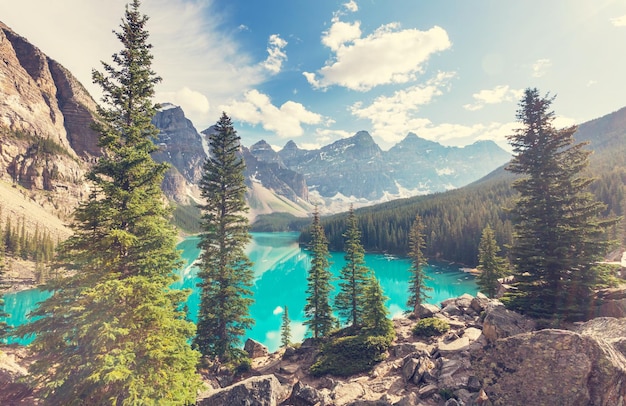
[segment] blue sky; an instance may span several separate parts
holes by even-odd
[[[232,117],[245,146],[262,139],[279,148],[292,139],[302,148],[315,148],[366,129],[383,149],[388,149],[411,132],[446,145],[463,146],[482,139],[492,139],[507,148],[505,136],[516,127],[515,113],[521,92],[528,86],[557,95],[554,105],[559,127],[584,122],[626,106],[626,3],[622,0],[558,0],[490,1],[360,0],[337,1],[319,0],[143,0],[142,11],[150,17],[148,27],[155,57],[154,69],[164,80],[157,88],[157,101],[180,105],[199,131],[216,122],[223,110]],[[91,84],[91,68],[101,69],[100,62],[121,48],[112,32],[118,28],[127,1],[69,0],[58,1],[24,0],[0,2],[0,20],[72,71],[97,100],[100,91]]]

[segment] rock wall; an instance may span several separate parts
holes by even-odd
[[[0,22],[0,180],[26,189],[29,198],[39,204],[52,214],[67,219],[88,191],[85,185],[84,176],[89,166],[100,153],[97,143],[97,135],[90,126],[95,116],[96,104],[80,83],[63,67],[25,39]]]

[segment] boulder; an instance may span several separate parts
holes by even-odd
[[[392,405],[394,406],[411,406],[418,405],[418,395],[413,392],[412,392],[397,402]],[[435,386],[435,392],[437,388]]]
[[[470,341],[469,337],[464,336],[450,341],[449,342],[441,341],[438,346],[439,353],[443,356],[447,356],[451,354],[451,353],[455,353],[469,349]]]
[[[217,390],[197,400],[197,406],[230,405],[265,406],[278,406],[285,398],[285,393],[278,380],[274,375],[262,375],[248,378],[231,386]]]
[[[257,358],[264,357],[269,355],[268,348],[262,344],[250,338],[246,340],[244,345],[244,349],[249,355],[251,359]]]
[[[442,357],[437,360],[440,364],[440,371],[438,379],[438,387],[453,390],[464,388],[467,388],[470,376],[474,375],[470,360],[466,357],[462,357],[455,359]]]
[[[331,397],[336,405],[355,405],[360,403],[359,399],[363,398],[368,392],[367,388],[360,382],[351,381],[349,382],[340,382],[336,385],[331,394]]]
[[[490,301],[490,300],[487,296],[480,292],[478,292],[476,297],[473,298],[471,302],[470,306],[475,312],[480,313],[486,309]]]
[[[412,354],[417,352],[422,353],[427,355],[431,353],[433,348],[429,345],[421,342],[416,342],[406,343],[406,342],[395,345],[390,348],[390,353],[399,358],[405,357],[407,355]]]
[[[401,373],[406,383],[407,382],[411,381],[419,364],[419,360],[415,358],[407,357],[405,359],[401,369]]]
[[[326,405],[332,404],[330,397],[324,393],[310,386],[298,381],[293,387],[291,394],[285,404],[293,406],[303,406]]]
[[[607,341],[599,337],[569,331],[548,329],[520,334],[496,341],[494,346],[473,354],[472,365],[477,378],[482,382],[482,387],[494,405],[541,405],[545,404],[582,405],[623,405],[626,394],[626,358]]]
[[[602,301],[594,310],[594,315],[597,317],[615,317],[617,318],[626,317],[626,299],[611,299]]]
[[[485,316],[483,324],[483,333],[486,339],[491,343],[495,342],[498,339],[508,337],[517,334],[532,331],[537,327],[534,321],[518,313],[506,309],[502,304],[496,303],[490,303],[485,312]]]
[[[425,318],[433,317],[433,315],[438,313],[442,310],[437,306],[432,304],[424,303],[420,305],[418,309],[420,317]]]
[[[448,316],[459,316],[463,314],[463,311],[456,305],[457,304],[451,303],[447,305],[440,311],[445,315]]]
[[[418,393],[420,398],[427,398],[431,396],[439,391],[439,387],[435,384],[427,384],[419,389]],[[415,404],[417,403],[412,403]]]

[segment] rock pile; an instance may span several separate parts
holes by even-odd
[[[345,378],[333,377],[312,378],[307,371],[315,357],[315,347],[306,344],[296,350],[292,348],[255,360],[254,373],[261,375],[245,379],[236,386],[219,389],[204,396],[200,404],[230,404],[299,406],[352,405],[402,406],[417,405],[429,406],[442,405],[552,405],[557,404],[580,405],[623,405],[626,397],[626,361],[623,351],[626,347],[626,320],[607,318],[596,319],[577,327],[577,331],[555,330],[536,330],[535,322],[506,308],[499,302],[479,294],[475,297],[467,295],[444,301],[441,306],[423,305],[421,309],[422,317],[435,317],[447,321],[452,328],[443,336],[427,339],[414,337],[411,330],[417,321],[405,318],[394,320],[397,337],[386,359],[369,372]],[[241,384],[249,395],[245,403],[219,403],[231,387],[235,394],[242,393]],[[255,393],[259,380],[274,383],[262,399]]]
[[[406,318],[393,320],[397,338],[389,349],[387,358],[368,372],[344,378],[335,376],[313,377],[308,372],[319,350],[310,340],[305,340],[299,348],[287,348],[271,354],[260,344],[251,340],[246,343],[246,349],[253,358],[252,369],[244,378],[217,374],[209,379],[210,387],[197,400],[199,405],[296,406],[393,406],[420,406],[547,405],[587,405],[626,406],[626,319],[606,317],[593,319],[570,330],[535,330],[535,324],[525,317],[505,309],[502,304],[480,294],[476,297],[466,295],[443,302],[440,307],[425,304],[421,314],[445,320],[451,329],[440,337],[420,338],[413,335],[412,330],[417,321]],[[6,393],[15,402],[22,396],[30,396],[27,388],[15,383],[14,378],[25,374],[13,356],[0,363],[0,386],[12,389]]]

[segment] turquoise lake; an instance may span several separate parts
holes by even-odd
[[[283,309],[287,305],[291,322],[292,342],[301,341],[305,336],[307,328],[303,325],[307,271],[310,267],[310,257],[308,251],[300,248],[297,242],[298,233],[252,233],[253,238],[247,249],[247,254],[254,265],[255,283],[253,289],[255,302],[250,309],[251,316],[256,322],[244,339],[249,337],[266,345],[270,351],[274,351],[280,347],[280,328]],[[399,316],[405,311],[408,294],[409,269],[410,263],[407,259],[398,258],[380,254],[365,254],[366,265],[374,271],[388,299],[387,304],[391,316]],[[430,263],[425,272],[433,279],[427,284],[432,287],[430,303],[437,304],[446,299],[468,293],[473,295],[477,294],[477,287],[473,276],[464,272],[457,266],[445,263]],[[193,290],[187,302],[190,312],[190,319],[195,321],[199,300],[196,275],[197,269],[192,265],[199,253],[197,237],[189,237],[178,245],[187,264],[184,268],[178,271],[181,278],[173,287],[178,288],[189,288]],[[48,297],[48,293],[36,289],[5,294],[5,312],[12,316],[6,321],[14,326],[25,322],[28,312],[32,310],[38,302]],[[333,252],[331,256],[331,272],[336,276],[345,262],[343,252]]]

